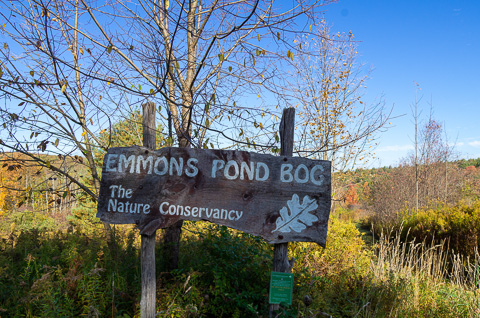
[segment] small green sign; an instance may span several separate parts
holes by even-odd
[[[293,274],[288,273],[276,272],[271,272],[270,288],[269,301],[270,304],[276,304],[285,303],[289,305],[293,304],[292,303],[293,285]]]

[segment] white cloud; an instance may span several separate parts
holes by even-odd
[[[476,140],[478,141],[473,141],[468,143],[468,145],[472,146],[473,147],[479,147],[480,149],[480,141]]]

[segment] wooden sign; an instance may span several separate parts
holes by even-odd
[[[186,148],[164,148],[154,151],[147,148],[136,147],[111,148],[105,156],[103,167],[97,215],[104,222],[116,224],[137,224],[142,234],[148,235],[157,229],[167,227],[182,219],[194,221],[204,220],[223,225],[262,237],[270,243],[277,243],[293,241],[310,241],[325,246],[331,199],[331,181],[330,162],[301,158],[269,155],[238,151],[190,149]]]

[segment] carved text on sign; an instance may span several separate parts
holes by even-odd
[[[312,241],[325,245],[327,225],[330,206],[330,162],[297,158],[267,155],[238,151],[210,150],[175,148],[164,148],[154,151],[141,147],[111,148],[105,156],[103,168],[97,216],[107,223],[136,223],[143,233],[149,233],[158,228],[166,227],[181,219],[194,221],[203,220],[225,225],[256,235],[260,235],[272,243],[292,241]]]

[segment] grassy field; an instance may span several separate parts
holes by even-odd
[[[480,256],[477,251],[472,259],[449,253],[444,241],[440,244],[404,239],[401,233],[383,233],[365,240],[354,221],[347,219],[344,211],[341,219],[335,212],[331,218],[326,249],[310,243],[290,243],[289,254],[296,259],[293,271],[295,275],[294,300],[292,306],[282,307],[281,317],[480,317]],[[139,234],[131,226],[115,226],[108,235],[94,218],[86,219],[84,213],[93,213],[94,207],[76,208],[63,229],[59,229],[54,219],[35,217],[34,211],[31,218],[3,219],[0,264],[0,317],[139,317],[140,281]],[[164,272],[164,260],[160,236],[157,243],[157,309],[159,317],[267,317],[269,273],[272,265],[272,247],[260,239],[220,226],[199,222],[186,224],[182,241],[179,268],[172,272]]]
[[[457,189],[449,185],[449,198],[444,191],[444,201],[421,199],[429,203],[416,210],[404,199],[412,196],[411,192],[390,191],[390,185],[397,177],[406,178],[407,168],[359,171],[347,177],[337,189],[345,189],[342,200],[336,202],[331,214],[326,249],[312,243],[289,243],[289,256],[295,259],[293,301],[292,306],[282,306],[276,317],[480,317],[480,257],[478,247],[480,243],[480,174],[474,165],[456,169]],[[3,192],[4,202],[0,224],[0,317],[139,317],[141,288],[140,237],[134,226],[115,226],[108,232],[95,216],[97,206],[66,188],[49,194],[41,189],[29,197],[12,197],[12,192]],[[273,247],[257,237],[205,222],[186,222],[183,229],[178,270],[168,271],[162,237],[163,231],[158,231],[156,249],[157,295],[157,317],[268,317],[268,291],[273,252]],[[29,177],[25,170],[10,170],[21,175],[8,178],[9,183],[21,183]],[[386,211],[374,198],[389,199],[393,213]],[[54,180],[48,179],[47,190]]]

